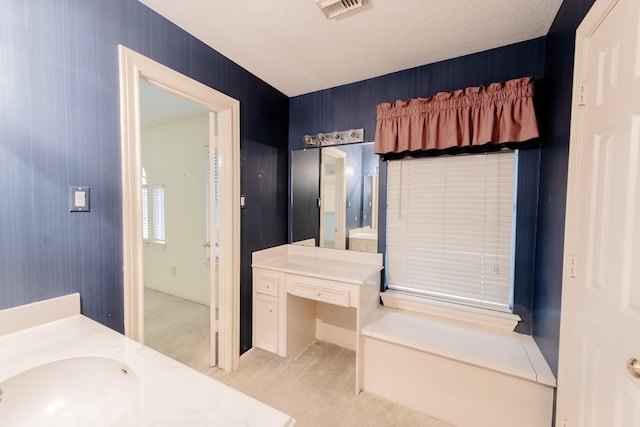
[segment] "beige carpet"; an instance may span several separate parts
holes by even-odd
[[[145,345],[154,349],[197,370],[209,367],[210,342],[209,323],[210,315],[208,306],[145,288],[144,293],[144,302],[145,306],[144,323]]]
[[[300,427],[378,426],[383,427],[452,427],[449,424],[365,392],[354,395],[355,367],[355,352],[328,343],[315,341],[293,360],[286,360],[259,349],[253,349],[241,356],[239,368],[231,373],[215,368],[208,367],[208,307],[146,289],[145,294],[145,336],[147,345],[196,369],[205,374],[294,417]]]

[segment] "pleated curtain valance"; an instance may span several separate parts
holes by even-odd
[[[487,145],[496,146],[512,143],[521,143],[538,137],[539,133],[532,98],[534,90],[532,77],[525,77],[501,83],[493,83],[487,87],[481,86],[462,89],[449,93],[439,93],[428,98],[419,98],[406,101],[398,101],[394,104],[384,103],[377,106],[377,119],[375,141],[375,153],[384,155],[398,153],[411,153],[435,150],[463,150]]]

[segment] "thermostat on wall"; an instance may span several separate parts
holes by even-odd
[[[70,189],[70,212],[90,212],[90,187],[80,186],[71,186]]]

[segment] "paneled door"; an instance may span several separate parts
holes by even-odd
[[[598,0],[578,29],[577,37],[565,246],[560,364],[559,371],[557,426],[640,426],[640,26],[640,2],[636,0]]]

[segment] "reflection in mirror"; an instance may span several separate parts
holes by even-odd
[[[345,176],[347,173],[347,153],[335,147],[322,148],[321,165],[321,199],[320,208],[321,212],[320,219],[320,246],[323,247],[339,249],[346,249],[346,243],[345,239],[346,231],[346,181]]]
[[[333,248],[372,252],[377,252],[378,190],[378,175],[379,157],[373,153],[373,143],[365,143],[292,151],[291,180],[291,242]]]

